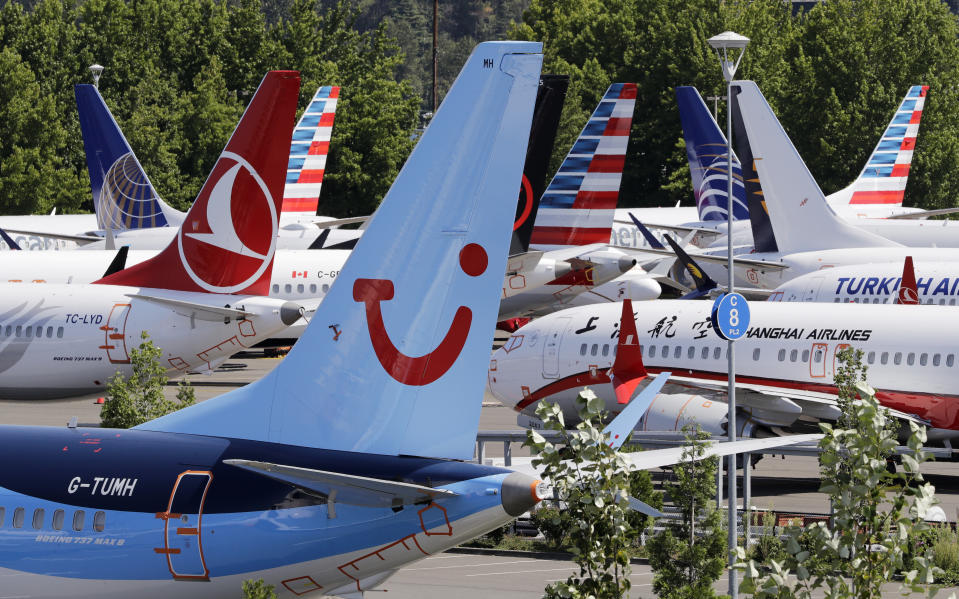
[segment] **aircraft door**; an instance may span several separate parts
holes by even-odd
[[[809,359],[809,364],[810,376],[813,378],[824,378],[826,374],[826,365],[828,354],[828,344],[822,343],[812,343],[811,353]]]
[[[843,350],[851,347],[851,344],[841,343],[837,344],[834,350],[832,364],[832,374],[834,377],[838,364],[838,354]]]
[[[823,277],[812,277],[804,290],[803,302],[809,302],[816,301],[818,298],[821,286],[823,281]]]
[[[155,549],[156,553],[165,554],[170,572],[175,580],[209,580],[209,574],[203,553],[201,532],[203,504],[212,479],[211,472],[189,470],[178,475],[170,499],[166,512],[157,513],[157,518],[164,519],[164,547]]]
[[[548,334],[543,347],[543,374],[544,378],[559,378],[559,357],[562,338],[571,321],[571,317],[560,317],[556,328]]]
[[[104,331],[105,337],[104,345],[99,348],[106,350],[109,361],[113,364],[129,364],[130,360],[125,341],[125,329],[130,310],[132,304],[115,304],[112,308],[106,324],[99,328]]]

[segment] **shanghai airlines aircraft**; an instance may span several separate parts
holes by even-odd
[[[398,569],[505,524],[537,503],[542,486],[532,476],[471,462],[479,417],[484,369],[489,356],[517,191],[542,58],[539,42],[497,42],[478,45],[394,183],[300,343],[275,369],[258,382],[129,430],[6,426],[0,429],[0,519],[0,571],[4,594],[32,599],[50,597],[233,598],[247,579],[262,579],[285,598],[307,595],[358,595],[382,585]],[[636,454],[664,465],[682,459],[672,450]],[[383,260],[398,254],[406,260]]]
[[[194,203],[177,238],[157,256],[88,285],[5,283],[0,298],[0,396],[18,398],[60,397],[100,391],[115,372],[131,373],[129,350],[137,346],[142,332],[148,332],[163,352],[166,374],[175,376],[199,367],[210,367],[239,350],[269,338],[300,318],[301,308],[297,304],[264,297],[269,289],[282,189],[285,142],[292,130],[299,88],[298,72],[269,72],[254,97]],[[264,139],[260,133],[267,128],[277,134]]]
[[[695,207],[617,209],[612,244],[633,247],[645,247],[645,242],[631,225],[630,212],[642,222],[658,227],[682,231],[703,230],[693,241],[702,248],[715,241],[717,234],[725,234],[727,217],[726,139],[695,87],[679,86],[676,92],[696,203]],[[925,213],[919,209],[901,207],[915,143],[928,86],[911,86],[856,180],[845,188],[826,197],[830,207],[842,217],[853,223],[859,223],[861,218],[882,218],[899,215]],[[733,167],[736,178],[734,187],[735,244],[750,243],[748,222],[750,218],[739,160],[734,152]]]
[[[835,419],[833,376],[837,351],[850,346],[864,351],[870,381],[883,405],[917,418],[940,430],[938,436],[954,436],[959,427],[959,351],[952,340],[959,334],[959,324],[940,306],[833,304],[825,311],[821,305],[753,302],[748,335],[736,343],[737,380],[746,417],[741,420],[742,434],[756,434],[756,427],[773,429],[819,418]],[[489,366],[488,385],[495,398],[531,415],[541,398],[558,401],[568,416],[576,418],[574,398],[582,386],[589,385],[617,412],[607,372],[613,363],[620,324],[620,305],[600,305],[563,310],[533,321],[516,332],[493,356]],[[725,388],[727,343],[711,330],[711,301],[660,300],[636,305],[636,322],[644,363],[649,372],[672,371],[671,382],[696,390],[696,394],[658,399],[650,410],[660,419],[680,420],[692,416],[724,424],[726,405],[712,406]]]

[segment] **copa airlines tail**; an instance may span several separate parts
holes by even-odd
[[[318,89],[293,130],[292,141],[290,148],[286,179],[283,195],[283,216],[312,218],[316,216],[320,191],[325,170],[334,119],[340,91],[340,86],[323,86]]]
[[[852,184],[830,196],[830,201],[835,204],[877,204],[901,206],[911,165],[925,99],[930,86],[915,85],[909,89],[856,180]]]
[[[533,249],[550,250],[599,243],[608,243],[610,239],[637,93],[635,83],[614,83],[608,89],[544,193],[534,227],[531,242]]]
[[[180,225],[185,215],[163,202],[159,197],[96,87],[89,84],[77,84],[74,88],[98,228],[102,230],[125,230]]]
[[[143,425],[148,430],[227,436],[311,447],[390,455],[411,455],[468,460],[472,456],[481,405],[484,373],[497,315],[515,205],[542,62],[540,43],[498,42],[481,44],[472,54],[301,338],[285,360],[264,378],[248,386]],[[404,256],[403,261],[387,260],[387,256]]]
[[[268,295],[279,216],[283,199],[283,174],[299,89],[299,72],[274,70],[266,75],[193,204],[177,234],[167,247],[153,258],[101,279],[96,283],[169,289],[173,290]]]
[[[778,248],[783,253],[855,247],[893,247],[899,244],[851,225],[839,218],[829,206],[821,190],[754,82],[750,81],[735,81],[733,85],[734,112],[741,111],[743,124],[753,156],[753,163],[761,181],[763,195]]]
[[[727,221],[728,205],[727,193],[728,187],[728,144],[725,136],[710,113],[697,89],[689,86],[677,86],[676,93],[690,173],[700,221]],[[733,220],[749,219],[741,165],[738,157],[733,152]]]

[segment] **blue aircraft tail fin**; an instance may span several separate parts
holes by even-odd
[[[142,425],[144,429],[234,437],[321,448],[389,455],[412,455],[469,460],[473,452],[516,203],[542,62],[542,44],[531,42],[490,42],[478,44],[372,219],[308,327],[287,357],[265,377],[250,385]]]
[[[700,221],[726,221],[728,209],[728,172],[727,141],[696,88],[688,86],[678,86],[676,92],[691,177]],[[734,152],[733,159],[734,188],[733,220],[743,220],[749,218],[740,163]]]
[[[177,225],[182,223],[184,215],[164,203],[159,197],[97,89],[90,84],[77,84],[74,88],[98,226],[102,230],[122,230]]]

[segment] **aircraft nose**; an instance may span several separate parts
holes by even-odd
[[[543,498],[540,494],[543,485],[541,481],[519,472],[512,472],[503,481],[501,491],[501,499],[504,510],[511,516],[516,517],[524,513],[541,501]]]
[[[304,308],[295,302],[289,301],[283,304],[280,308],[280,319],[283,324],[289,326],[295,323],[303,315]]]
[[[621,256],[618,261],[618,266],[621,273],[625,273],[631,269],[632,267],[636,265],[637,261],[629,256]]]

